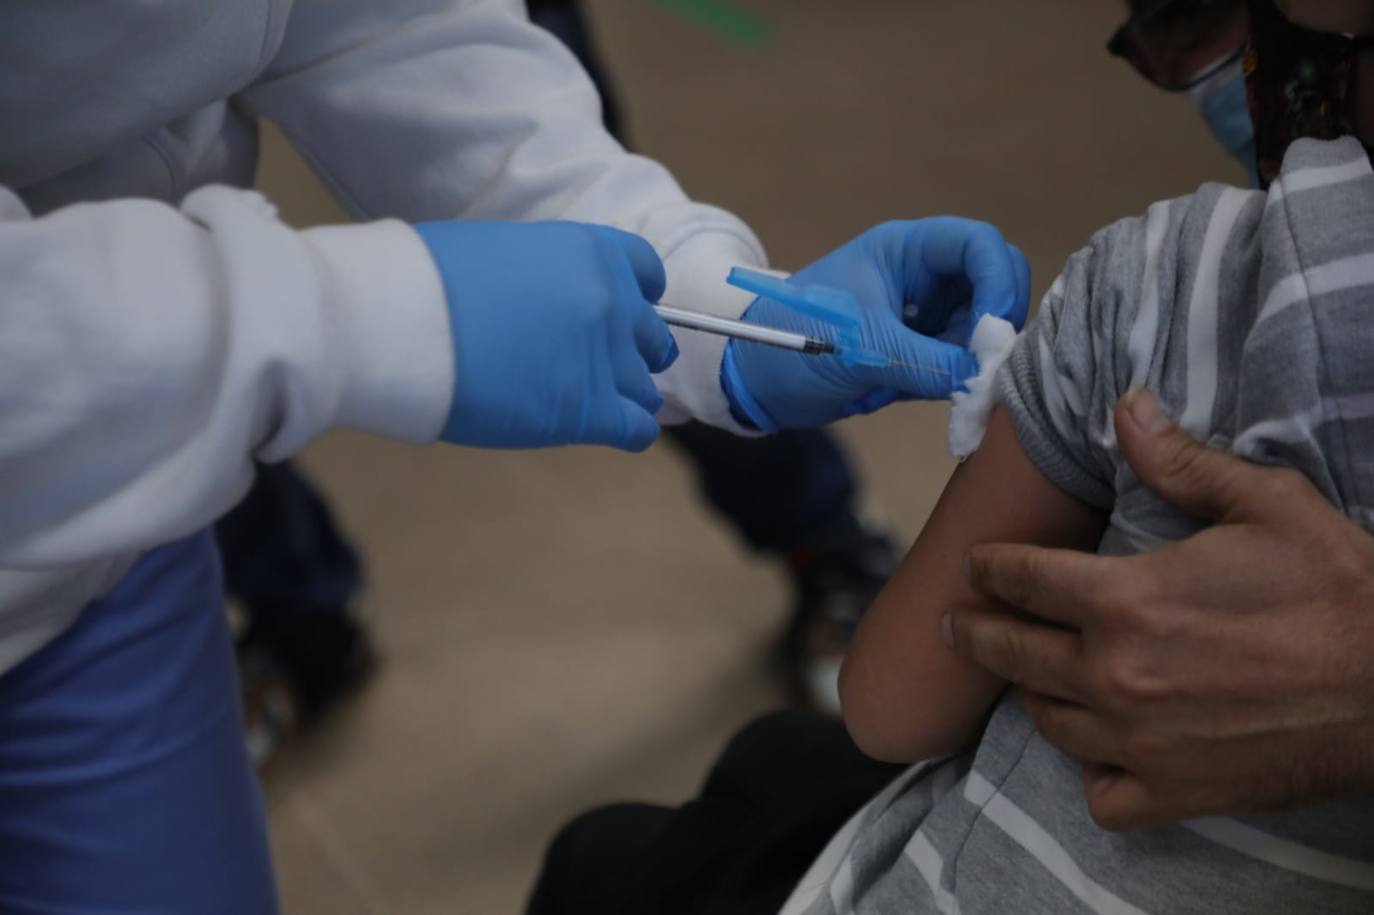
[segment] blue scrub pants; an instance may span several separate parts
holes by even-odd
[[[276,913],[277,907],[262,798],[244,746],[231,644],[222,607],[222,585],[215,543],[207,531],[145,554],[109,596],[89,606],[74,626],[0,679],[0,911],[8,915],[175,915]]]

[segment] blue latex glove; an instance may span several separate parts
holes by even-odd
[[[587,443],[642,452],[660,432],[654,416],[664,403],[649,373],[665,370],[678,356],[677,344],[650,304],[661,296],[666,282],[663,267],[651,245],[641,237],[606,227],[564,222],[523,224],[446,221],[416,225],[438,268],[447,298],[455,357],[454,400],[441,438],[449,442],[490,447],[518,448]]]
[[[834,356],[810,356],[737,339],[727,345],[721,377],[735,415],[764,431],[818,426],[851,415],[871,412],[900,399],[945,399],[978,371],[976,359],[965,349],[973,328],[984,313],[1003,317],[1020,329],[1028,311],[1030,272],[1025,256],[991,225],[953,216],[881,224],[795,274],[792,283],[821,285],[850,291],[858,301],[863,321],[861,341],[864,346],[916,367],[895,365],[882,369],[846,365]],[[745,320],[825,338],[833,337],[833,328],[762,297],[745,310]]]

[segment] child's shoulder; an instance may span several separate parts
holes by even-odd
[[[1084,471],[1075,478],[1076,493],[1086,496],[1095,487],[1102,502],[1120,481],[1112,415],[1116,400],[1132,386],[1147,386],[1192,436],[1255,458],[1297,465],[1334,497],[1349,469],[1331,465],[1322,427],[1335,438],[1352,432],[1329,425],[1355,397],[1374,399],[1374,320],[1374,176],[1363,148],[1354,140],[1294,143],[1277,182],[1268,193],[1212,184],[1101,229],[1068,263],[1045,297],[1036,320],[1013,354],[1002,387],[1022,439],[1041,438],[1041,456],[1059,455]],[[1366,445],[1374,452],[1374,412],[1372,408]],[[1276,444],[1274,433],[1290,439]]]

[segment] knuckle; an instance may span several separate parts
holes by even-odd
[[[1186,486],[1199,484],[1209,480],[1213,473],[1213,464],[1207,459],[1211,456],[1206,447],[1191,438],[1185,432],[1168,437],[1160,458],[1160,467],[1164,474]]]
[[[1106,599],[1116,604],[1129,607],[1137,607],[1155,603],[1159,595],[1161,583],[1159,576],[1150,573],[1143,567],[1129,557],[1108,557],[1113,566],[1111,575],[1107,577],[1103,589],[1103,593]]]
[[[1126,667],[1123,677],[1124,689],[1123,695],[1135,705],[1152,705],[1160,703],[1171,695],[1170,683],[1150,666],[1136,662]]]
[[[569,222],[552,222],[544,225],[547,231],[573,254],[583,257],[604,257],[608,252],[609,248],[606,237],[592,226]]]
[[[1146,651],[1152,646],[1164,642],[1177,633],[1182,623],[1179,614],[1143,588],[1132,592],[1114,605],[1115,614],[1119,621],[1121,633],[1129,642],[1130,647],[1136,651]]]
[[[1165,698],[1169,692],[1169,684],[1148,665],[1135,656],[1127,656],[1120,652],[1110,652],[1101,665],[1098,680],[1103,691],[1104,699],[1117,709],[1135,708],[1156,703]]]
[[[1134,678],[1121,664],[1107,664],[1103,669],[1100,675],[1100,682],[1106,696],[1115,706],[1119,707],[1129,704],[1134,688]]]
[[[594,327],[609,324],[616,316],[618,309],[616,300],[612,295],[604,294],[592,296],[585,300],[582,315],[588,326]]]
[[[1276,812],[1295,807],[1304,801],[1311,802],[1311,798],[1286,797],[1260,801],[1236,788],[1241,782],[1236,781],[1234,785],[1222,785],[1209,782],[1196,786],[1182,795],[1177,804],[1180,816],[1196,817],[1239,812],[1255,813]]]
[[[1052,705],[1037,695],[1029,692],[1023,692],[1023,705],[1036,728],[1039,732],[1053,743],[1052,734],[1058,733],[1059,720]]]
[[[1084,755],[1092,750],[1093,737],[1084,727],[1082,722],[1075,719],[1070,712],[1061,705],[1050,702],[1039,702],[1034,704],[1026,703],[1027,712],[1036,730],[1046,742],[1072,757]]]
[[[607,255],[618,252],[619,246],[614,235],[607,227],[588,224],[570,223],[566,224],[569,230],[579,232],[585,243],[598,252]]]
[[[1081,681],[1086,698],[1094,706],[1110,712],[1116,712],[1120,706],[1115,690],[1110,666],[1092,653],[1088,653]]]
[[[1120,737],[1120,745],[1123,756],[1130,763],[1133,770],[1147,772],[1155,769],[1158,762],[1166,757],[1164,742],[1158,733],[1150,729],[1137,727],[1127,729]]]
[[[1109,805],[1099,798],[1090,798],[1088,805],[1091,818],[1098,827],[1109,832],[1123,832],[1129,827],[1129,821],[1123,812]]]
[[[1024,646],[1020,634],[1017,630],[1005,627],[999,627],[990,645],[990,653],[996,660],[1000,669],[1007,673],[1020,671],[1024,655]]]
[[[1108,630],[1134,627],[1143,612],[1143,608],[1149,606],[1151,584],[1119,572],[1107,578],[1093,593],[1085,596],[1085,601],[1094,614],[1094,618]]]
[[[1082,784],[1090,817],[1099,828],[1107,831],[1118,832],[1127,828],[1128,823],[1121,806],[1117,803],[1110,790],[1110,778],[1101,776],[1089,767],[1083,770]]]
[[[950,614],[952,648],[957,653],[981,662],[986,654],[985,645],[986,639],[981,626],[973,613],[956,608]]]
[[[1275,467],[1266,471],[1257,484],[1258,494],[1261,498],[1287,506],[1307,495],[1310,485],[1307,479],[1301,472],[1289,467]]]
[[[1146,568],[1127,560],[1111,560],[1118,563],[1096,593],[1088,598],[1095,619],[1104,631],[1129,637],[1157,639],[1177,628],[1178,616],[1170,610],[1168,591],[1172,579],[1149,572]]]
[[[1327,556],[1332,579],[1328,586],[1328,593],[1338,595],[1346,600],[1352,595],[1361,595],[1361,599],[1366,599],[1371,589],[1371,558],[1368,552],[1368,534],[1356,528],[1354,532],[1359,539],[1359,543],[1352,543],[1348,534],[1339,537],[1338,542],[1328,544]]]
[[[1038,560],[1036,554],[1020,553],[1007,557],[995,566],[991,577],[997,584],[997,589],[1004,600],[1017,607],[1023,608],[1030,602],[1038,575]]]
[[[991,223],[980,220],[970,220],[970,228],[980,236],[982,240],[988,243],[998,245],[1005,245],[1005,238],[999,227]]]
[[[633,277],[633,272],[625,249],[610,229],[592,226],[586,228],[583,237],[589,262],[599,264],[602,273],[608,282]]]

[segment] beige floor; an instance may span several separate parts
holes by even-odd
[[[306,458],[369,555],[373,584],[367,600],[388,663],[372,690],[282,764],[268,783],[273,835],[286,911],[310,914],[518,912],[544,843],[560,823],[590,804],[629,796],[675,801],[693,789],[729,731],[782,699],[765,659],[788,596],[777,570],[742,553],[726,528],[701,510],[687,467],[665,446],[637,458],[587,448],[521,455],[406,447],[340,434],[314,447]],[[760,232],[778,266],[799,266],[881,219],[952,212],[992,219],[1027,252],[1035,269],[1037,295],[1093,229],[1210,177],[1235,178],[1236,172],[1210,145],[1188,103],[1150,90],[1100,49],[1121,4],[1103,0],[739,0],[774,31],[766,48],[749,50],[684,18],[667,2],[598,0],[589,4],[641,148],[669,165],[692,194],[739,212]],[[905,406],[840,427],[867,482],[866,496],[907,536],[918,528],[951,465],[943,453],[943,407]],[[273,136],[262,182],[297,223],[339,218]]]

